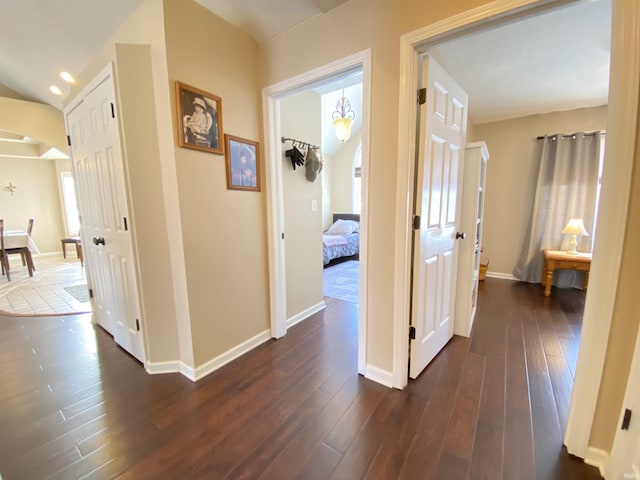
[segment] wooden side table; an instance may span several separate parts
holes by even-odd
[[[592,253],[585,253],[571,254],[565,251],[543,249],[544,261],[544,266],[542,276],[542,284],[544,288],[544,296],[550,296],[553,273],[555,269],[567,269],[581,271],[585,272],[583,285],[583,289],[586,290],[588,285],[589,274],[592,257]]]

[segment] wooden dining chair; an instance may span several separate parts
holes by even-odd
[[[33,232],[33,224],[37,222],[36,221],[35,218],[30,218],[28,223],[27,224],[27,235],[31,236],[31,232]],[[19,249],[21,250],[20,255],[22,258],[22,266],[24,267],[27,263],[27,255],[24,249]],[[31,267],[35,270],[37,268],[35,267]],[[11,253],[17,253],[15,252],[8,252]]]
[[[8,257],[5,251],[4,244],[4,219],[0,219],[0,263],[2,266],[2,275],[6,274],[8,282],[11,280],[10,275],[10,269],[9,264]]]
[[[33,276],[35,269],[31,253],[27,245],[23,247],[4,249],[4,256],[7,257],[7,265],[8,263],[8,255],[20,255],[22,262],[23,266],[26,266],[29,274],[29,276]],[[33,229],[34,219],[30,219],[28,223],[28,227],[27,232],[30,236]]]

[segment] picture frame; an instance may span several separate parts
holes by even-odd
[[[179,146],[216,154],[224,154],[222,119],[222,102],[220,97],[192,86],[176,81],[175,85],[176,107],[176,116],[178,131]]]
[[[260,158],[259,143],[229,134],[224,134],[227,181],[227,189],[234,190],[260,191]]]

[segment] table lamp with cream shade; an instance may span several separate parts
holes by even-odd
[[[572,236],[570,238],[569,251],[568,249],[567,253],[572,254],[578,254],[576,249],[577,245],[577,236],[588,236],[589,234],[586,229],[582,218],[571,218],[568,223],[561,232],[563,234]]]

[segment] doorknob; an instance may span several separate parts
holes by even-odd
[[[95,238],[95,236],[92,240],[93,242],[96,246],[101,244],[104,245],[105,245],[105,241],[104,237]]]
[[[464,232],[457,232],[456,235],[455,239],[465,239],[466,235],[466,233]]]

